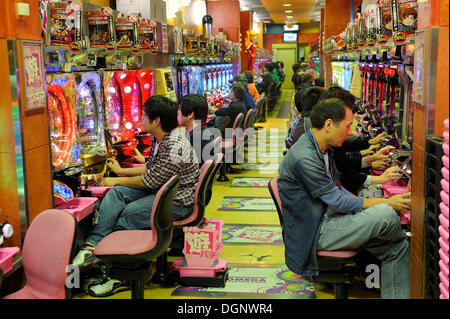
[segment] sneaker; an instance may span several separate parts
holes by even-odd
[[[99,260],[93,255],[94,247],[86,247],[82,249],[81,249],[73,260],[72,264],[79,267],[81,269],[83,269],[89,266],[94,264]]]
[[[85,290],[90,296],[97,297],[106,297],[112,295],[116,293],[124,290],[128,290],[128,288],[124,286],[120,280],[114,279],[108,277],[100,283],[95,283],[89,287]]]

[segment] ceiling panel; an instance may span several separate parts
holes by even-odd
[[[266,24],[270,20],[271,23],[284,23],[289,15],[294,23],[305,23],[313,21],[320,21],[320,8],[323,7],[325,0],[240,0],[241,10],[246,11],[252,11],[255,13],[255,17],[261,21],[266,20]],[[291,6],[283,6],[283,4],[291,4]],[[293,12],[284,12],[290,10]]]

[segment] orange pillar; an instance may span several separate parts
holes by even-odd
[[[410,266],[410,297],[416,299],[425,298],[425,283],[426,257],[424,253],[425,238],[423,229],[425,213],[425,170],[426,138],[432,136],[441,137],[444,129],[443,120],[449,117],[449,66],[448,62],[449,46],[448,11],[449,0],[432,0],[418,3],[419,10],[418,15],[418,31],[425,31],[427,35],[424,58],[426,63],[423,77],[424,97],[422,104],[414,103],[414,126],[412,190],[411,217],[411,230],[412,234],[411,241]]]
[[[325,39],[338,34],[342,32],[346,28],[347,24],[350,20],[351,6],[350,0],[326,0],[324,10],[324,35]],[[324,77],[326,86],[329,87],[331,84],[331,65],[332,55],[326,53],[324,63],[325,71]]]
[[[16,0],[0,0],[0,11],[3,15],[4,21],[0,27],[0,146],[0,163],[1,167],[0,172],[0,221],[6,217],[13,226],[15,230],[13,237],[6,242],[6,246],[21,246],[21,232],[24,232],[35,216],[45,209],[52,208],[53,204],[52,193],[50,152],[47,113],[47,106],[43,104],[42,108],[32,111],[26,111],[26,104],[23,73],[24,69],[22,51],[22,40],[41,41],[41,32],[38,0],[23,0],[19,2],[29,4],[29,16],[18,16],[16,12]],[[16,163],[16,156],[12,111],[15,106],[18,113],[20,125],[22,160]],[[17,171],[23,167],[24,188],[24,200],[23,207],[19,209],[19,196],[17,186]],[[15,87],[17,83],[17,96],[11,90],[10,80],[10,71],[19,79],[11,83]],[[8,55],[8,43],[17,48],[13,55]],[[17,70],[8,68],[10,61],[17,62]]]

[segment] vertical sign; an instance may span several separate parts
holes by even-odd
[[[31,110],[46,107],[46,103],[45,86],[43,70],[41,42],[33,41],[22,41],[23,53],[23,62],[26,103],[26,110]]]

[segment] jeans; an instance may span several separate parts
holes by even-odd
[[[381,204],[369,208],[357,213],[339,214],[333,214],[324,219],[320,230],[320,234],[318,242],[318,250],[355,250],[360,248],[364,248],[381,261],[381,299],[410,299],[409,286],[410,286],[409,267],[409,254],[410,246],[404,231],[401,227],[400,220],[396,213],[391,207],[386,204]]]
[[[86,239],[86,243],[96,245],[105,237],[115,230],[130,230],[149,229],[151,226],[151,214],[154,200],[156,196],[156,192],[152,192],[146,189],[138,189],[122,186],[115,186],[106,194],[99,207],[99,216],[97,224]],[[193,205],[189,207],[183,207],[172,204],[172,216],[173,220],[179,220],[187,217],[193,212]]]

